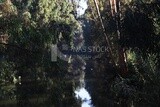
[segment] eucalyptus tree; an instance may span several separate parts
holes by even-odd
[[[119,46],[125,49],[126,61],[128,72],[125,78],[121,79],[116,79],[112,86],[113,91],[115,96],[112,96],[112,98],[118,98],[123,99],[122,103],[129,101],[130,102],[134,101],[138,104],[145,105],[145,101],[148,105],[149,101],[151,106],[159,106],[158,100],[151,100],[154,99],[158,99],[159,81],[158,74],[159,76],[159,51],[160,47],[159,42],[160,38],[159,37],[159,0],[126,0],[120,1],[119,14],[120,12],[119,25],[119,29],[121,34],[121,38],[117,40],[117,18],[112,16],[113,12],[108,0],[98,1],[99,8],[104,25],[106,32],[109,37],[115,58],[118,63],[118,54],[117,50]],[[100,30],[100,23],[98,20],[98,16],[96,13],[96,9],[93,1],[90,1],[90,9],[88,9],[88,13],[91,13],[87,17],[94,22],[92,29],[99,33],[96,35],[103,34],[99,32]],[[95,88],[93,93],[98,95],[97,83],[95,83]],[[101,41],[97,43],[99,43],[105,38],[101,36],[95,36],[95,41],[99,40],[96,38],[101,38]],[[144,93],[149,93],[149,91],[153,90],[155,89],[154,93],[146,94]],[[97,76],[98,79],[102,79],[102,76],[100,77]],[[97,82],[100,83],[105,84],[105,82]],[[105,67],[107,63],[103,63]],[[96,75],[100,75],[99,71]],[[138,96],[142,96],[140,100]],[[105,91],[108,89],[101,89]],[[105,69],[106,72],[109,71]],[[107,77],[107,73],[105,76]],[[116,0],[109,0],[114,1]],[[103,74],[104,77],[104,71]],[[102,74],[102,69],[101,72]]]

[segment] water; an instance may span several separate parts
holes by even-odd
[[[48,78],[39,77],[40,79],[38,80],[34,79],[38,75],[31,70],[27,71],[23,70],[21,75],[22,77],[20,83],[15,77],[14,80],[18,81],[13,84],[6,84],[4,89],[0,89],[0,92],[5,93],[0,96],[0,107],[49,107],[53,106],[58,107],[93,107],[91,99],[91,97],[88,92],[85,88],[85,81],[84,83],[85,73],[84,71],[86,63],[82,60],[79,63],[77,59],[75,61],[70,64],[71,68],[72,69],[67,69],[73,71],[70,75],[69,73],[69,79],[67,78],[66,80],[66,76],[60,76],[64,73],[54,72],[48,72],[47,77]],[[76,3],[77,1],[77,17],[81,16],[81,15],[85,14],[85,10],[87,9],[87,0],[75,0]],[[76,74],[78,79],[72,79],[72,74],[74,78],[76,78]],[[46,74],[39,74],[41,75],[46,76]],[[75,85],[75,84],[78,80],[78,84]],[[5,90],[5,88],[7,88],[10,90]],[[34,78],[33,74],[34,75],[36,76]]]
[[[77,15],[78,17],[84,14],[85,14],[85,10],[88,8],[87,1],[89,0],[75,0],[75,3],[76,1],[78,5],[77,6]]]
[[[91,98],[88,92],[85,88],[80,88],[82,89],[78,89],[75,91],[76,97],[78,100],[80,98],[82,101],[81,107],[93,107],[91,103]]]
[[[90,95],[86,89],[85,88],[85,71],[83,71],[82,70],[81,75],[79,79],[79,86],[75,88],[77,89],[74,91],[75,95],[76,98],[82,101],[81,107],[93,107],[92,104],[91,96]]]
[[[85,88],[85,86],[83,85],[80,89],[78,88],[75,90],[76,98],[81,100],[82,102],[81,107],[93,107],[91,103],[91,97],[88,92]],[[81,16],[81,15],[85,14],[85,10],[88,8],[87,1],[89,0],[78,0],[80,1],[76,0],[74,1],[77,2],[78,6],[77,4],[77,17]],[[83,81],[81,84],[85,84],[84,81],[84,78],[82,78],[82,82]]]

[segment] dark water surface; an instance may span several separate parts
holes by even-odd
[[[39,80],[27,79],[27,77],[23,79],[20,77],[18,77],[22,80],[17,80],[16,84],[5,85],[1,88],[6,88],[6,90],[4,89],[2,90],[5,90],[3,94],[6,96],[1,97],[0,102],[0,107],[93,107],[91,103],[91,97],[85,88],[85,73],[84,71],[80,71],[77,75],[70,74],[66,76],[62,77],[54,77],[46,78],[43,80]]]

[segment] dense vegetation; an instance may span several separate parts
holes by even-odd
[[[63,74],[67,73],[66,66],[67,67],[67,63],[68,62],[64,62],[59,59],[56,63],[51,62],[50,53],[50,48],[51,44],[55,44],[61,41],[65,41],[67,44],[72,45],[72,38],[76,30],[80,28],[80,25],[71,12],[74,11],[71,3],[67,1],[49,0],[19,0],[15,1],[5,0],[1,1],[0,8],[1,8],[0,23],[0,35],[7,35],[9,39],[5,42],[0,42],[1,55],[0,70],[1,85],[0,92],[1,94],[0,99],[5,100],[9,95],[10,99],[17,99],[20,106],[31,106],[28,101],[31,97],[33,99],[40,94],[40,98],[45,99],[41,101],[50,101],[48,105],[50,104],[56,106],[60,104],[67,104],[69,107],[74,104],[74,96],[72,99],[73,93],[71,96],[70,94],[73,90],[72,83],[69,83],[66,87]],[[64,92],[63,90],[69,90],[68,92]],[[43,93],[48,93],[44,97]]]
[[[99,60],[95,61],[95,69],[92,77],[98,81],[89,85],[92,89],[88,88],[92,93],[93,102],[98,106],[102,107],[119,105],[126,107],[133,105],[136,106],[159,107],[159,89],[160,91],[159,83],[160,79],[159,78],[159,70],[160,70],[159,66],[160,56],[159,58],[160,53],[159,48],[160,50],[160,31],[159,33],[160,26],[159,22],[160,16],[159,12],[160,8],[160,2],[151,0],[146,1],[144,0],[129,0],[123,1],[116,7],[118,8],[117,13],[113,11],[109,4],[106,0],[103,0],[98,3],[99,5],[99,10],[101,13],[101,17],[106,30],[105,32],[110,40],[112,49],[114,54],[113,55],[114,59],[117,64],[117,68],[113,69],[113,64],[107,64],[109,59],[107,55],[105,55]],[[93,40],[93,43],[97,44],[101,44],[106,43],[105,40],[104,33],[102,33],[103,28],[97,27],[101,25],[98,16],[96,12],[95,3],[91,1],[90,3],[90,7],[87,12],[87,18],[89,17],[92,22],[92,28],[93,34],[96,39]],[[124,62],[120,60],[124,60],[127,68],[127,70],[123,69],[123,70],[120,69],[121,63]],[[120,47],[123,50],[124,58],[119,58],[121,53],[119,50]],[[112,77],[116,70],[121,76]],[[110,87],[110,89],[107,88]]]
[[[76,32],[81,32],[83,27],[84,32],[83,33],[86,45],[101,46],[107,46],[109,50],[101,55],[101,58],[91,60],[87,66],[92,66],[93,71],[91,72],[87,71],[86,79],[90,79],[94,81],[86,82],[87,88],[92,98],[92,103],[97,107],[116,106],[129,107],[133,105],[136,107],[142,106],[153,107],[158,107],[160,98],[160,48],[160,4],[159,0],[116,0],[117,2],[113,6],[109,4],[115,0],[89,0],[88,3],[89,6],[84,15],[76,19],[75,5],[74,0],[0,0],[0,37],[5,35],[7,39],[6,41],[0,41],[0,101],[3,101],[7,99],[18,100],[17,104],[21,107],[26,106],[31,106],[28,99],[33,99],[39,95],[39,100],[42,100],[44,105],[38,104],[43,107],[45,105],[59,107],[76,107],[80,106],[76,101],[73,94],[75,84],[71,80],[70,82],[66,81],[70,67],[69,63],[60,59],[56,62],[51,62],[50,47],[53,44],[64,43],[71,47],[74,47],[74,40],[75,35],[80,35]],[[80,23],[79,20],[82,20],[85,27]]]

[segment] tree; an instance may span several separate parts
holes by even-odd
[[[126,76],[124,76],[121,80],[118,76],[115,80],[112,78],[113,83],[106,83],[107,80],[110,81],[109,75],[108,71],[112,72],[112,70],[108,70],[106,66],[110,67],[106,60],[110,60],[103,56],[102,61],[96,60],[94,66],[98,66],[98,67],[93,74],[97,81],[92,84],[94,88],[91,93],[92,97],[96,99],[95,95],[98,96],[103,96],[99,93],[103,92],[106,93],[106,98],[111,98],[116,99],[122,104],[128,106],[128,104],[133,104],[143,106],[148,104],[151,106],[160,106],[156,99],[158,99],[159,81],[160,81],[158,76],[159,74],[159,51],[160,47],[159,42],[160,38],[159,37],[159,11],[158,13],[159,7],[159,2],[151,0],[146,1],[142,0],[126,0],[120,2],[121,6],[119,7],[120,17],[117,18],[117,13],[113,18],[112,15],[117,12],[112,10],[114,6],[110,8],[109,3],[105,0],[106,5],[99,3],[104,1],[100,1],[98,3],[100,8],[102,7],[102,10],[100,11],[103,21],[106,32],[112,45],[111,46],[113,50],[114,56],[116,63],[120,60],[124,62],[124,59],[119,59],[119,53],[124,56],[124,51],[120,52],[117,48],[125,49],[126,59],[127,59],[125,63],[127,66],[128,72]],[[92,12],[89,19],[94,23],[92,26],[92,31],[96,31],[95,36],[95,41],[101,40],[102,41],[95,44],[103,42],[104,37],[100,36],[97,37],[97,35],[100,35],[100,22],[97,21],[97,16],[95,16],[96,10],[94,7],[93,3],[89,3],[92,7],[90,11],[89,9],[87,13]],[[100,106],[99,101],[96,100],[93,102]],[[120,34],[120,39],[117,35],[117,29]],[[112,95],[107,95],[111,91]],[[151,91],[155,89],[155,92]],[[107,89],[108,87],[112,90]],[[98,80],[103,80],[99,82]],[[112,86],[105,85],[107,84]],[[123,63],[121,62],[119,65]],[[143,96],[140,98],[138,97]],[[111,0],[114,1],[116,0]],[[125,70],[120,70],[123,71]]]
[[[62,78],[67,71],[58,65],[65,63],[67,67],[67,62],[60,61],[59,59],[56,63],[52,63],[50,57],[50,53],[49,49],[51,44],[55,44],[58,42],[64,41],[70,45],[72,45],[72,38],[76,30],[80,29],[79,23],[71,12],[73,11],[73,6],[67,0],[63,1],[53,0],[16,0],[10,1],[12,0],[6,0],[4,3],[0,4],[0,8],[2,8],[2,14],[0,17],[0,34],[6,35],[5,34],[9,35],[8,43],[0,43],[2,47],[0,47],[4,54],[6,60],[10,63],[14,63],[13,70],[13,75],[15,72],[15,78],[21,77],[21,85],[16,83],[16,87],[19,92],[17,96],[17,100],[22,101],[22,103],[29,104],[28,99],[28,93],[32,93],[33,89],[38,89],[39,92],[44,91],[49,87],[52,87],[49,85],[46,86],[46,80],[48,83],[51,78],[56,75],[58,78]],[[51,80],[55,84],[62,80],[58,79],[60,81]],[[9,65],[3,65],[4,68]],[[39,84],[39,80],[43,82]],[[34,90],[35,94],[38,90]],[[59,37],[61,33],[62,37]],[[30,85],[34,83],[34,86]],[[62,88],[63,91],[66,88]],[[40,85],[44,83],[45,85]],[[55,86],[58,87],[59,85]]]

